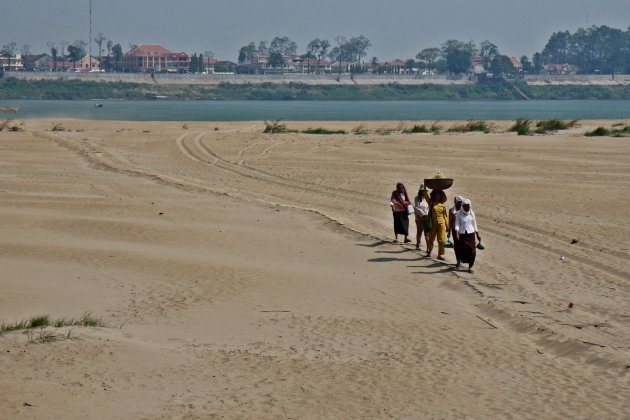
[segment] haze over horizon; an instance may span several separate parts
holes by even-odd
[[[100,32],[128,51],[129,44],[152,43],[161,44],[172,51],[196,52],[213,51],[216,58],[235,61],[240,47],[252,41],[269,40],[276,36],[287,36],[298,43],[298,53],[303,53],[307,43],[314,38],[333,40],[338,34],[348,37],[364,35],[372,42],[366,61],[375,56],[381,60],[413,58],[423,48],[439,46],[448,39],[473,40],[479,45],[484,39],[493,42],[503,54],[513,56],[530,55],[542,49],[552,33],[562,30],[574,31],[580,27],[605,25],[626,30],[630,21],[630,7],[627,0],[572,0],[509,2],[496,0],[423,2],[416,0],[400,0],[394,3],[372,0],[340,2],[336,0],[321,0],[317,2],[282,0],[233,0],[228,4],[209,3],[202,0],[184,0],[176,3],[171,0],[92,0],[92,40]],[[0,29],[0,46],[14,40],[18,45],[29,44],[33,53],[48,52],[47,42],[87,40],[89,36],[89,0],[24,0],[3,5]],[[97,47],[93,42],[92,49],[95,56]]]

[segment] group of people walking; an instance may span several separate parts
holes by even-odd
[[[462,263],[468,263],[468,271],[472,274],[476,256],[477,240],[481,241],[475,216],[470,199],[464,198],[458,195],[454,200],[454,206],[447,210],[447,196],[443,190],[432,190],[430,194],[425,186],[421,184],[417,195],[412,201],[403,183],[397,183],[396,187],[391,196],[391,204],[394,222],[395,243],[399,242],[397,237],[402,234],[404,243],[410,243],[409,234],[409,215],[414,213],[416,228],[416,249],[420,250],[421,237],[424,236],[426,243],[426,256],[431,257],[436,238],[438,245],[437,260],[444,260],[447,241],[453,238],[452,242],[457,262],[456,267],[460,267]]]

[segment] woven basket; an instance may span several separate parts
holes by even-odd
[[[432,190],[445,190],[451,187],[453,183],[453,179],[443,178],[432,178],[428,179],[424,179],[424,185],[428,188]]]

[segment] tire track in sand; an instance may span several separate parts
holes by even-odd
[[[221,191],[209,185],[201,179],[199,183],[178,179],[170,176],[131,166],[131,164],[119,161],[113,156],[106,152],[96,150],[94,145],[85,145],[62,137],[58,135],[35,131],[34,136],[52,141],[56,144],[74,153],[94,168],[137,178],[142,178],[168,186],[186,191],[203,192],[209,192],[235,198],[248,200],[247,198],[227,191]],[[242,176],[246,176],[241,173],[238,166],[227,162],[223,162],[221,157],[210,151],[206,156],[211,159],[205,159],[199,156],[197,152],[202,149],[193,150],[188,143],[191,134],[187,133],[178,137],[175,141],[179,149],[188,159],[202,164],[209,165]],[[266,202],[262,201],[262,204],[279,206],[285,208],[307,211],[321,216],[347,231],[355,233],[365,237],[380,241],[385,239],[377,235],[364,232],[346,225],[336,218],[316,209],[281,203]],[[516,240],[533,248],[540,249],[540,243],[527,238],[524,233],[517,233],[513,230],[509,232],[511,236],[507,235],[503,227],[487,226],[489,233]],[[199,133],[193,141],[194,146],[203,145],[201,141],[205,133]],[[261,181],[265,181],[265,179],[255,174],[248,174],[248,176]],[[589,262],[587,258],[585,264]]]
[[[95,147],[91,144],[91,149],[58,135],[44,132],[33,132],[34,137],[51,141],[61,147],[74,153],[92,168],[131,177],[144,179],[184,191],[211,193],[247,201],[247,197],[235,193],[229,189],[221,189],[211,186],[204,180],[196,179],[199,183],[181,179],[141,169],[125,167],[124,162],[111,162],[117,160],[107,152],[91,150]],[[335,217],[321,210],[281,202],[258,199],[254,201],[260,204],[308,212],[322,217],[329,222],[345,231],[359,235],[363,237],[378,241],[385,241],[384,237],[352,227]],[[211,163],[197,157],[184,145],[184,141],[190,134],[186,133],[177,138],[175,142],[179,146],[181,145],[180,151],[185,155],[200,163],[207,164]],[[240,175],[238,172],[232,172],[228,167],[225,171]]]
[[[562,255],[582,264],[598,270],[621,280],[617,285],[627,285],[628,273],[611,267],[609,263],[604,263],[567,250],[559,241],[549,240],[548,236],[543,234],[538,233],[536,229],[529,229],[523,226],[519,226],[510,224],[509,229],[498,224],[494,225],[487,225],[484,229],[491,233],[500,237],[507,238],[529,246],[530,248],[551,253],[558,255]],[[531,239],[531,234],[537,234],[539,237],[535,239]]]
[[[235,162],[236,165],[243,166],[244,163],[251,160],[255,160],[260,159],[268,155],[270,151],[278,145],[285,143],[281,141],[278,141],[266,147],[259,153],[254,155],[246,156],[246,152],[252,148],[259,145],[265,144],[265,142],[257,142],[250,145],[238,151],[238,155],[240,159]]]
[[[348,196],[353,196],[353,200],[357,200],[377,204],[382,204],[383,200],[379,198],[365,194],[359,194],[354,191],[331,187],[306,181],[295,181],[291,178],[275,174],[249,166],[232,162],[222,157],[212,150],[206,143],[202,141],[203,136],[194,138],[194,144],[205,156],[210,157],[213,161],[212,165],[216,166],[248,178],[273,183],[295,189],[301,192],[307,192],[311,193],[314,191],[322,195],[338,197],[347,200]],[[278,144],[274,144],[265,151],[263,156],[269,153],[270,150]],[[195,155],[195,161],[203,160],[199,156]]]

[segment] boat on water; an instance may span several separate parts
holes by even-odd
[[[101,103],[97,103],[93,105],[97,108],[102,108],[103,106],[103,104]]]

